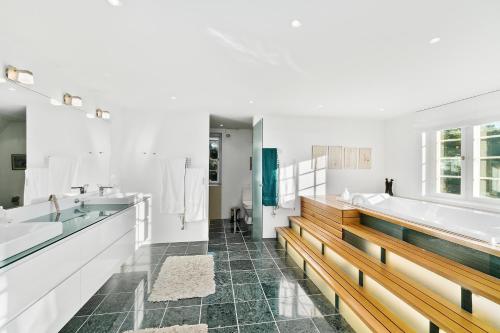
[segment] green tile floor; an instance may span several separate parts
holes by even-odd
[[[284,250],[276,240],[268,239],[258,242],[252,241],[249,230],[244,226],[234,234],[232,224],[225,220],[210,221],[209,242],[157,244],[141,247],[122,267],[120,272],[111,277],[65,326],[59,333],[115,333],[146,328],[205,323],[209,326],[209,333],[265,333],[269,332],[286,333],[317,333],[354,332],[332,305],[302,271],[286,254]],[[168,256],[208,254],[214,257],[215,267],[216,293],[207,297],[166,302],[148,302],[147,299],[162,264]]]

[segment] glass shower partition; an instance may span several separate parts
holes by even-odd
[[[254,240],[258,240],[262,239],[263,231],[263,219],[262,196],[262,159],[263,137],[263,120],[261,120],[253,126],[253,138],[252,171],[252,237]]]

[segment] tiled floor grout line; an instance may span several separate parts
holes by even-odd
[[[255,265],[253,261],[251,260],[252,265],[254,268],[255,273],[259,282],[259,285],[264,296],[264,300],[265,300],[269,310],[273,319],[274,324],[279,333],[281,333],[277,323],[273,312],[264,290],[262,286],[262,283],[255,267]],[[243,241],[247,250],[247,252],[249,251],[248,248],[248,246],[244,237],[243,236]],[[264,242],[263,241],[264,246],[266,249],[267,251],[267,248]]]
[[[231,262],[229,256],[229,250],[227,240],[226,228],[224,227],[224,236],[226,249],[228,256],[228,264],[231,282],[232,293],[233,297],[233,302],[235,311],[236,323],[238,333],[240,333],[240,327],[238,317],[236,302],[236,299],[234,289],[233,279],[231,266]],[[224,225],[224,221],[223,224]]]

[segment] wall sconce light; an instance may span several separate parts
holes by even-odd
[[[27,85],[33,85],[34,83],[34,78],[33,73],[27,70],[21,70],[16,68],[12,66],[7,66],[5,73],[6,78],[12,81]]]
[[[96,118],[105,119],[110,119],[110,113],[109,111],[105,111],[101,109],[96,109]]]
[[[83,104],[82,98],[77,96],[73,96],[67,93],[63,95],[63,101],[65,105],[77,107],[81,107]]]

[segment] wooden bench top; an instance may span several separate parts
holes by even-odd
[[[399,319],[376,300],[361,287],[351,281],[341,268],[329,263],[326,263],[320,254],[306,246],[289,228],[282,227],[275,230],[287,241],[287,246],[292,247],[307,263],[335,292],[347,305],[369,328],[375,332],[414,332],[411,328]]]
[[[500,279],[496,278],[441,256],[385,234],[378,231],[362,225],[349,225],[342,228],[347,231],[352,233],[387,250],[396,254],[454,282],[459,285],[467,289],[471,290],[474,294],[478,294],[495,302],[500,304]]]
[[[449,332],[496,332],[493,328],[473,316],[469,313],[447,300],[424,287],[400,273],[388,267],[384,264],[348,243],[332,236],[326,231],[307,219],[291,217],[292,222],[296,223],[306,230],[325,245],[341,256],[368,276],[376,281],[392,293],[402,300],[442,329]]]

